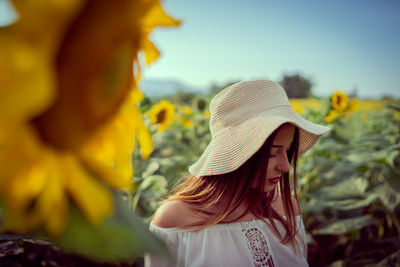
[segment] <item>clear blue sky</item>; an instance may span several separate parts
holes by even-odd
[[[207,88],[213,83],[222,84],[228,81],[259,78],[269,78],[278,82],[284,73],[291,74],[299,73],[312,80],[314,93],[321,96],[327,95],[338,89],[349,93],[356,88],[359,96],[379,97],[384,94],[391,94],[400,98],[400,1],[382,0],[304,0],[300,1],[272,0],[204,0],[200,1],[188,0],[167,0],[163,2],[167,11],[175,17],[184,19],[184,24],[178,29],[159,29],[153,33],[152,38],[163,53],[159,60],[144,71],[144,78],[175,78],[194,86]]]
[[[289,0],[164,0],[164,7],[172,15],[185,21],[179,29],[158,29],[152,34],[152,38],[162,52],[162,57],[155,63],[144,70],[144,78],[167,78],[176,79],[192,86],[208,89],[212,83],[223,84],[228,81],[261,78],[268,78],[279,82],[284,73],[289,74],[299,73],[310,79],[314,83],[313,92],[318,95],[325,96],[338,89],[350,93],[356,88],[360,97],[378,97],[389,94],[400,97],[400,1],[392,0]],[[0,0],[0,25],[6,21],[10,13],[4,11],[4,0]]]

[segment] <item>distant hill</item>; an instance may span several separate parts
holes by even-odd
[[[158,97],[175,94],[177,92],[189,92],[199,94],[206,94],[209,90],[205,88],[198,88],[188,85],[181,81],[173,79],[156,79],[150,78],[146,79],[140,80],[139,87],[146,96],[153,97]]]

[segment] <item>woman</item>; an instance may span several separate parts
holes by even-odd
[[[237,83],[225,89],[214,97],[210,105],[210,128],[212,140],[198,161],[189,167],[190,175],[159,208],[154,215],[150,230],[166,241],[177,262],[172,263],[146,255],[146,266],[308,266],[304,227],[300,212],[296,187],[297,182],[296,169],[297,158],[311,147],[329,128],[309,122],[297,114],[290,106],[286,93],[279,84],[266,80],[257,80]],[[288,177],[293,165],[292,180]]]

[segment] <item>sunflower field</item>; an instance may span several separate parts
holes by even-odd
[[[0,266],[141,266],[143,253],[151,253],[164,257],[170,256],[165,244],[147,230],[151,216],[172,187],[188,174],[187,169],[203,152],[211,138],[208,128],[209,103],[214,94],[198,95],[180,93],[160,99],[147,98],[138,88],[142,68],[157,60],[160,53],[149,36],[158,27],[178,27],[182,22],[166,14],[159,0],[120,0],[116,2],[104,0],[10,0],[18,15],[12,24],[0,27]],[[291,99],[291,106],[310,121],[329,125],[333,130],[299,160],[299,189],[308,236],[310,266],[400,266],[400,101],[395,99],[358,100],[332,88],[332,95],[325,99]]]
[[[310,266],[400,266],[400,101],[395,99],[363,100],[349,97],[340,90],[333,90],[332,96],[322,99],[290,99],[291,105],[300,114],[313,122],[328,125],[332,130],[317,143],[313,148],[300,158],[298,166],[299,190],[307,233]],[[135,171],[134,180],[137,190],[129,196],[131,207],[135,210],[149,223],[158,203],[166,198],[169,190],[177,183],[188,175],[187,167],[197,160],[206,147],[211,138],[208,128],[209,111],[208,106],[213,95],[202,95],[179,94],[161,99],[145,99],[140,105],[146,116],[146,120],[153,137],[154,149],[148,160],[142,160],[138,153],[134,158]]]

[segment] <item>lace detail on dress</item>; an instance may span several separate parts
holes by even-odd
[[[258,227],[251,222],[247,222],[242,224],[242,235],[245,242],[247,246],[249,254],[253,261],[256,267],[277,267],[274,262],[270,244],[268,239]]]

